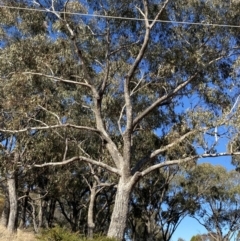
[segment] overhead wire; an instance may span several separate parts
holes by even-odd
[[[116,19],[132,21],[145,21],[145,19],[141,18],[135,18],[118,16],[104,15],[97,14],[83,13],[70,12],[58,11],[53,11],[49,9],[42,9],[32,8],[20,7],[4,5],[0,5],[0,8],[13,9],[30,11],[47,12],[54,12],[59,14],[63,13],[62,14],[74,15],[86,17],[94,17],[103,18]],[[205,26],[216,27],[235,28],[240,28],[240,25],[232,25],[226,24],[212,23],[192,22],[183,21],[167,20],[160,20],[162,19],[156,20],[152,19],[148,19],[149,22],[154,22],[152,21],[163,23],[182,24],[182,25],[186,24],[187,25],[194,25]]]

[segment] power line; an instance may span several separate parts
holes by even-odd
[[[194,25],[205,26],[216,27],[235,28],[240,28],[240,25],[230,25],[226,24],[210,23],[189,22],[183,21],[162,20],[156,20],[156,22],[166,23],[179,24]],[[81,16],[90,17],[106,18],[113,19],[117,19],[133,21],[145,21],[145,19],[139,18],[122,17],[106,15],[102,15],[85,13],[76,13],[59,11],[55,11],[56,13],[61,14],[61,13],[64,14]],[[0,8],[14,9],[30,11],[45,12],[54,12],[49,9],[39,9],[31,8],[17,7],[0,5]],[[149,22],[155,21],[152,19],[148,19]]]

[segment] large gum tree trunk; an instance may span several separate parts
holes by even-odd
[[[119,183],[117,189],[114,206],[111,218],[110,226],[109,227],[107,236],[109,237],[113,237],[120,241],[123,240],[126,226],[128,211],[129,201],[131,190],[133,185],[131,185],[126,179],[124,182],[123,178],[120,178]]]

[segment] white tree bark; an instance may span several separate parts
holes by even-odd
[[[112,213],[110,225],[109,227],[107,236],[116,238],[118,240],[123,240],[124,236],[124,230],[125,232],[127,218],[129,201],[131,190],[133,185],[132,184],[128,179],[125,179],[121,177],[118,184],[113,211]]]
[[[97,185],[94,181],[93,186],[90,190],[91,192],[90,196],[90,200],[88,208],[88,236],[91,240],[93,238],[94,228],[95,228],[94,215],[94,206],[97,192],[96,191],[96,187]]]
[[[10,176],[7,180],[7,184],[9,193],[9,197],[10,209],[8,221],[7,230],[11,233],[12,233],[16,232],[17,214],[17,197],[16,186],[16,182],[14,173],[10,175]]]

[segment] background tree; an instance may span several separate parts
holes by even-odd
[[[238,232],[239,228],[239,222],[240,218],[239,211],[240,206],[239,205],[239,174],[235,171],[228,172],[224,167],[218,166],[213,166],[210,164],[205,163],[198,166],[187,176],[187,189],[194,195],[201,192],[198,200],[199,208],[193,217],[197,219],[199,223],[205,227],[208,231],[208,235],[212,240],[221,241],[225,240],[229,240]]]
[[[164,240],[166,241],[171,240],[173,234],[184,217],[189,214],[193,214],[197,206],[196,199],[193,195],[189,195],[181,186],[181,178],[178,177],[183,173],[178,168],[170,167],[156,171],[139,182],[134,188],[131,200],[127,233],[132,240]]]

